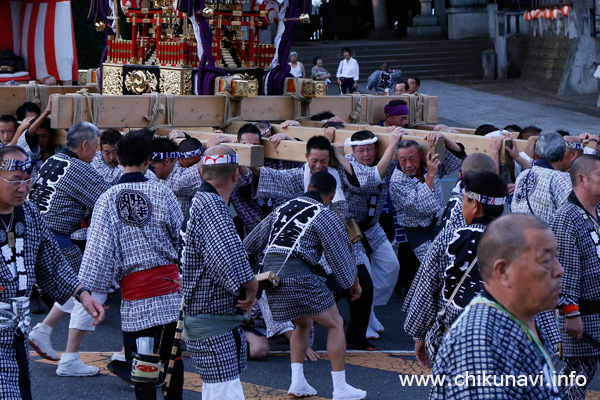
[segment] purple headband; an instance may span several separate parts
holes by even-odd
[[[395,116],[408,116],[409,114],[409,110],[408,105],[399,105],[395,106],[385,105],[384,110],[384,111],[386,115]]]

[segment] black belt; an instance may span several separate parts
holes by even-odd
[[[579,311],[581,315],[589,315],[600,314],[600,301],[591,301],[589,300],[579,299],[578,302],[579,307]],[[558,307],[559,311],[560,309],[560,314],[563,314],[562,309],[562,307]]]
[[[579,306],[579,310],[582,315],[587,315],[600,314],[600,301],[593,301],[581,299],[578,300]]]

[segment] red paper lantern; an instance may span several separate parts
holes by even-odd
[[[560,12],[559,9],[555,8],[557,9],[553,9],[551,13],[553,19],[557,19]]]
[[[569,16],[569,12],[570,8],[568,5],[566,5],[561,8],[561,12],[563,15],[563,16],[567,17]]]
[[[549,9],[545,9],[543,13],[543,16],[547,19],[551,19],[551,10]]]
[[[537,9],[533,11],[532,14],[533,19],[537,19],[541,17],[542,15],[542,11],[539,9]]]
[[[532,12],[528,11],[526,12],[524,17],[526,21],[530,21],[532,19],[531,14],[531,13]]]

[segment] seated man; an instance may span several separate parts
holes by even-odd
[[[487,228],[478,245],[478,261],[484,284],[484,292],[472,300],[444,337],[433,367],[433,376],[445,377],[443,384],[433,386],[430,399],[560,399],[561,395],[556,383],[556,358],[544,330],[537,327],[534,318],[539,312],[556,307],[561,289],[561,281],[564,271],[557,259],[557,243],[553,233],[545,222],[536,217],[525,214],[510,214],[494,221]],[[540,378],[540,384],[520,384],[514,380],[522,376],[531,379]]]
[[[394,87],[394,94],[397,96],[408,94],[408,90],[409,86],[407,81],[401,80],[402,81],[397,82]]]
[[[409,77],[407,80],[409,86],[408,91],[409,94],[413,94],[417,95],[419,94],[418,90],[420,89],[420,78],[413,76],[414,77]]]

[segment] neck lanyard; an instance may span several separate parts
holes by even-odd
[[[471,304],[486,304],[495,308],[503,312],[509,316],[513,321],[517,323],[524,332],[528,338],[536,347],[543,357],[550,371],[553,376],[555,375],[555,369],[550,356],[537,338],[529,328],[526,324],[525,324],[517,317],[500,304],[496,302],[479,295],[472,300]]]

